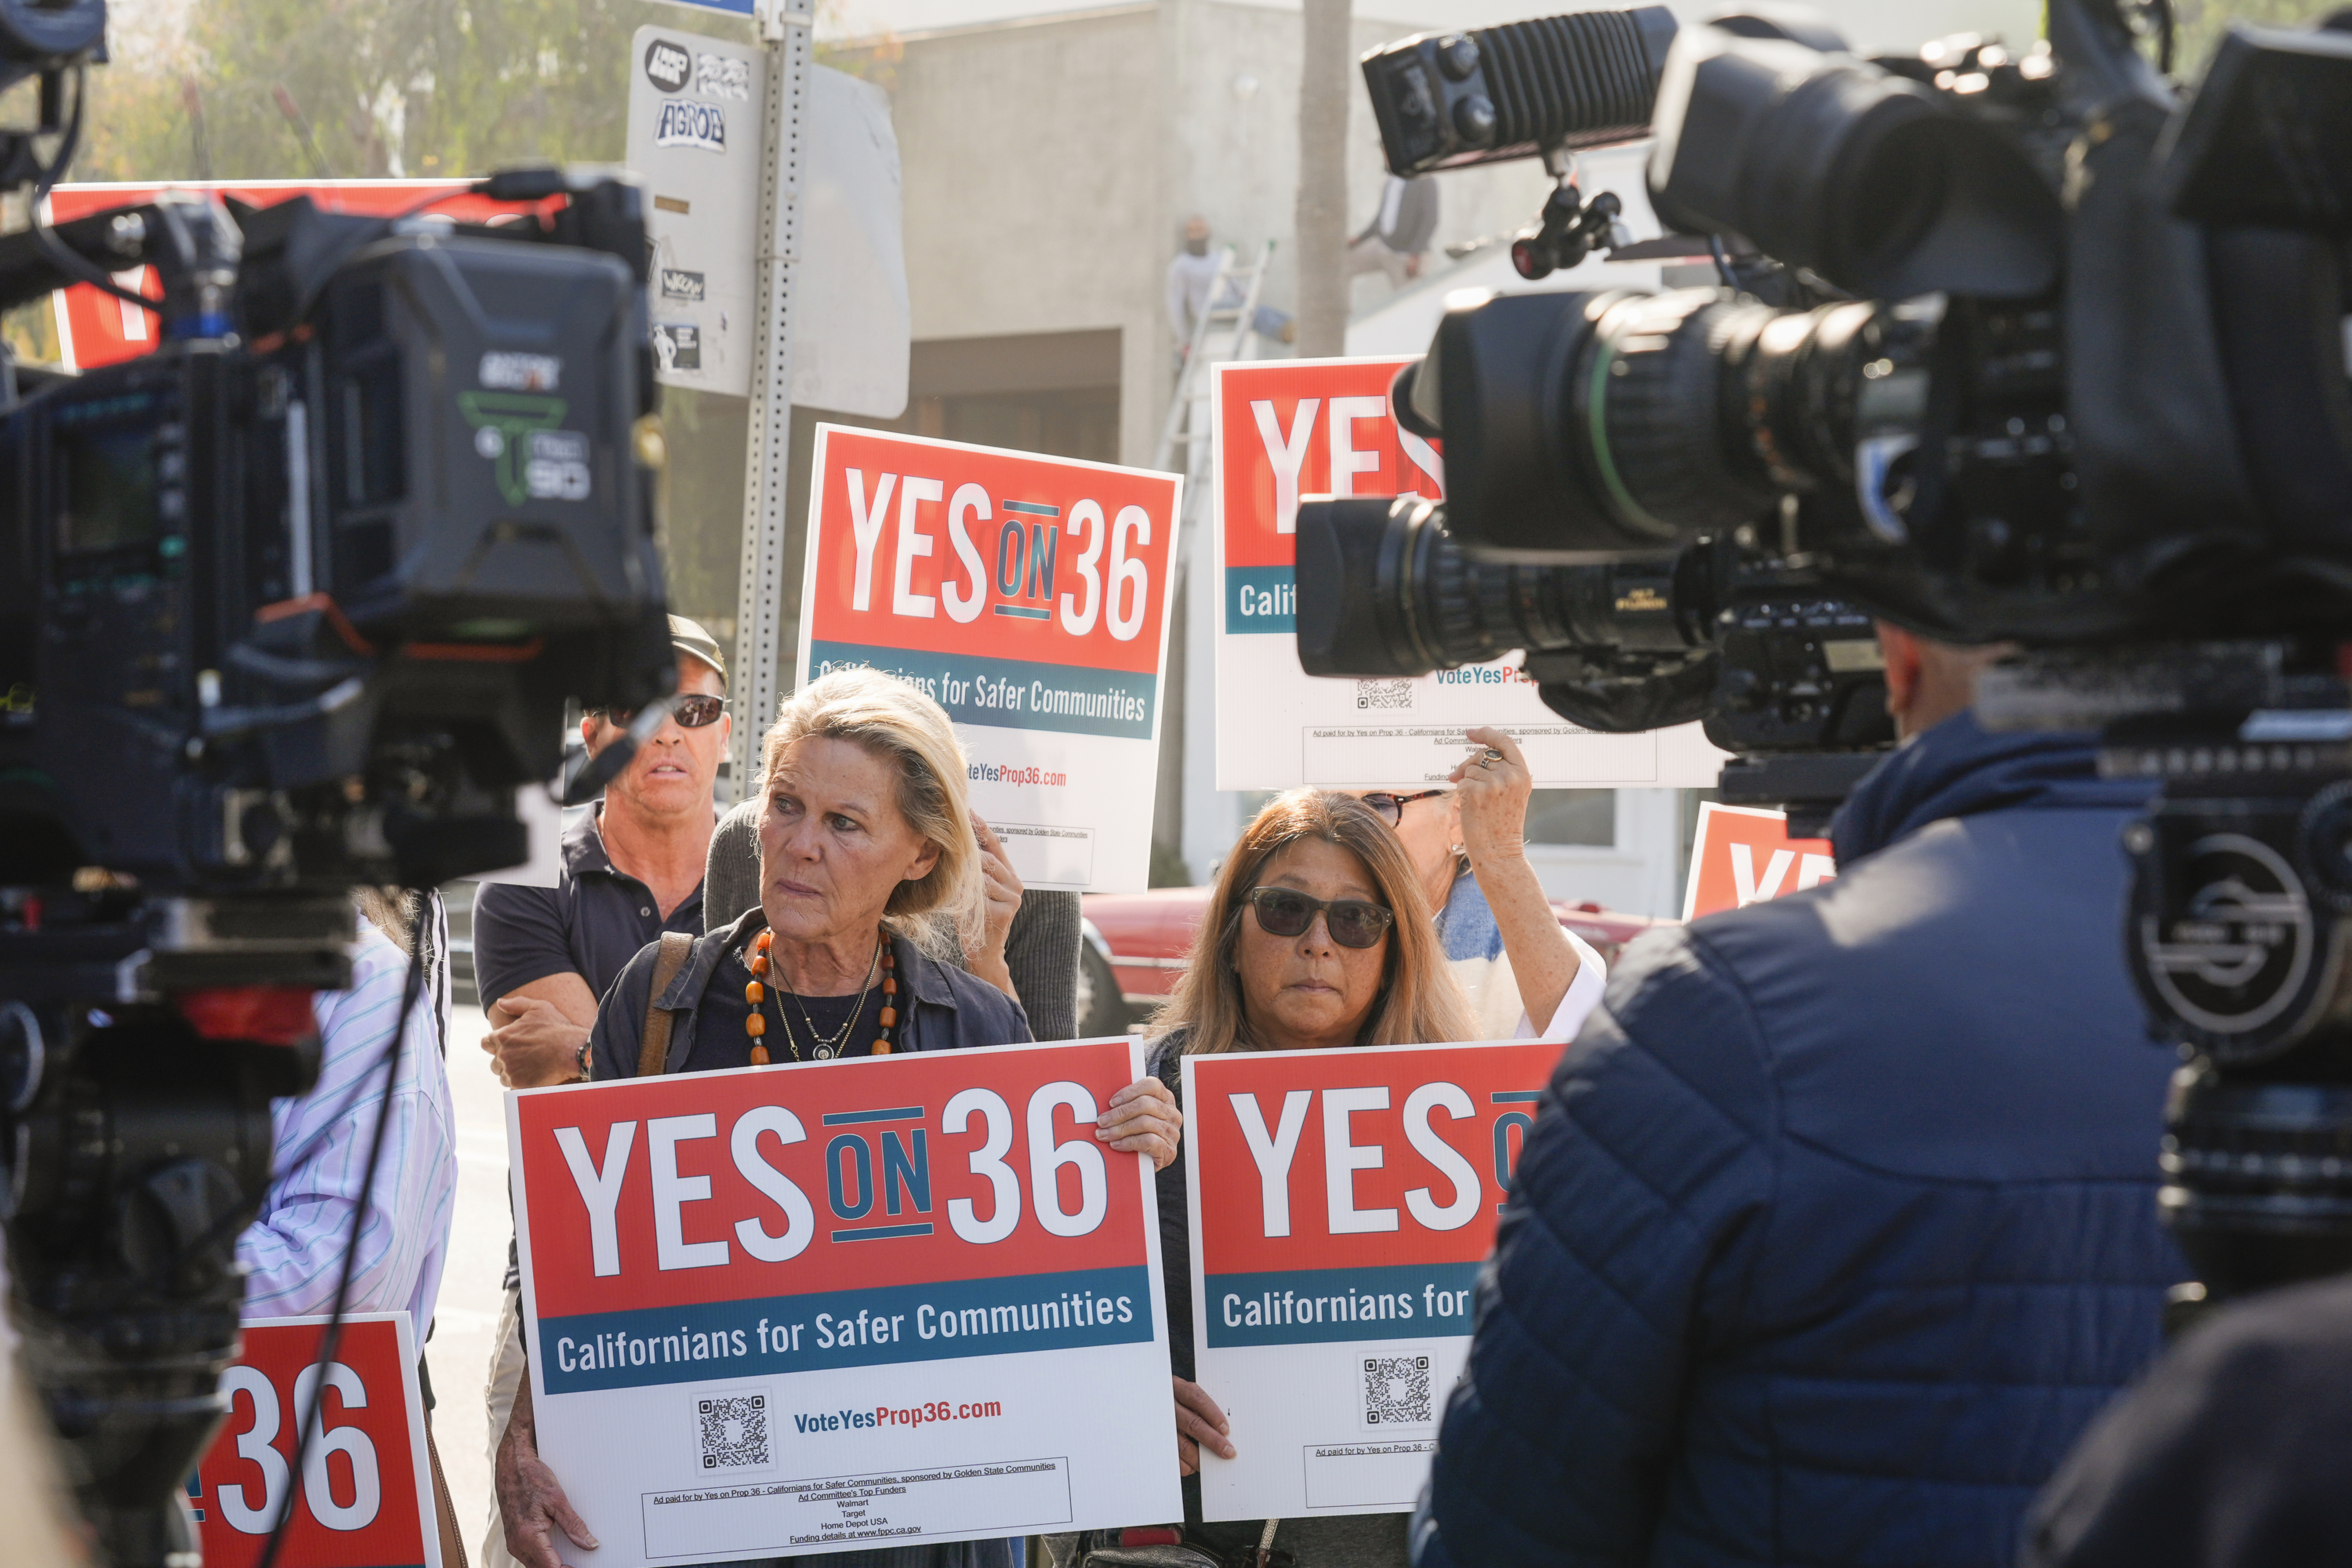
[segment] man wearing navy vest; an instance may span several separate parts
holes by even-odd
[[[2015,1562],[2026,1508],[2085,1425],[2158,1352],[2163,1293],[2189,1273],[2156,1216],[2157,1138],[2173,1054],[2151,1041],[2125,964],[2123,828],[2147,797],[2145,782],[2101,779],[2089,736],[1987,733],[1971,713],[1976,676],[1991,657],[1882,626],[1891,710],[1906,742],[1857,787],[1833,822],[1837,880],[1640,939],[1616,965],[1602,1005],[1562,1058],[1527,1143],[1479,1297],[1469,1365],[1446,1413],[1413,1541],[1418,1568],[1517,1568],[1517,1564],[1992,1568]]]

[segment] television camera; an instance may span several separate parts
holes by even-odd
[[[1501,295],[1453,308],[1393,398],[1444,443],[1449,488],[1442,534],[1433,510],[1320,520],[1328,572],[1300,571],[1300,651],[1334,673],[1437,665],[1523,645],[1558,710],[1595,726],[1728,712],[1740,690],[1787,691],[1784,663],[1731,675],[1748,658],[1726,638],[1703,676],[1704,616],[1738,597],[1690,563],[1760,556],[1759,583],[1791,584],[1945,641],[2015,646],[1981,685],[1978,715],[1991,726],[2102,731],[2107,771],[2148,777],[2155,801],[2126,842],[2135,868],[2126,952],[2158,1031],[2184,1047],[2163,1153],[2165,1215],[2212,1297],[2352,1267],[2352,392],[2345,366],[2352,178],[2352,13],[2310,31],[2232,27],[2190,94],[2172,86],[2169,7],[2052,0],[2046,41],[2024,51],[1964,37],[1905,58],[1859,58],[1817,19],[1780,5],[1744,5],[1677,31],[1655,9],[1408,39],[1363,61],[1391,167],[1399,174],[1536,153],[1563,170],[1576,148],[1646,133],[1651,204],[1685,251],[1716,258],[1725,288]],[[1606,664],[1638,685],[1612,709],[1550,671]]]
[[[1619,733],[1701,721],[1712,742],[1735,754],[1718,786],[1726,802],[1786,807],[1795,836],[1817,836],[1846,791],[1895,741],[1885,706],[1884,660],[1869,616],[1760,549],[1754,531],[1702,539],[1675,553],[1578,565],[1540,565],[1480,558],[1465,550],[1445,527],[1445,503],[1408,499],[1312,500],[1300,506],[1296,538],[1300,595],[1297,639],[1301,666],[1309,675],[1415,676],[1525,651],[1523,667],[1552,710],[1587,729]]]
[[[299,198],[260,210],[188,193],[0,237],[0,307],[86,282],[159,318],[156,353],[75,376],[9,365],[0,382],[0,1142],[14,1311],[79,1505],[115,1564],[194,1561],[183,1486],[219,1419],[218,1373],[234,1352],[243,1287],[233,1247],[270,1180],[270,1098],[306,1089],[317,1068],[310,994],[348,984],[355,885],[420,888],[526,858],[516,795],[557,776],[567,702],[640,710],[637,739],[661,722],[675,679],[653,523],[661,442],[646,324],[646,243],[637,186],[614,172],[523,169],[471,187],[516,209],[499,225],[330,214]],[[43,202],[82,130],[85,69],[103,54],[103,0],[0,0],[0,87],[36,79],[33,123],[0,132],[0,180]],[[627,758],[613,747],[571,789],[584,799]],[[162,279],[160,300],[128,291],[113,279],[142,265]]]

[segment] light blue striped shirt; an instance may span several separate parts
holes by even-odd
[[[312,1004],[322,1046],[319,1080],[308,1094],[272,1102],[275,1144],[270,1187],[259,1217],[238,1239],[236,1257],[247,1272],[245,1319],[324,1314],[331,1310],[382,1093],[383,1057],[399,1008],[409,960],[387,937],[362,920],[350,991],[317,994]],[[408,1310],[420,1342],[432,1318],[443,1271],[456,1195],[455,1119],[440,1041],[446,1036],[447,987],[438,974],[427,976],[410,1017],[374,1186],[365,1206],[348,1311]],[[430,904],[425,919],[438,924],[438,900]],[[436,940],[432,951],[446,955],[446,940]]]

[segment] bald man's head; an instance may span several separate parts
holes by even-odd
[[[1886,707],[1900,738],[1908,739],[1973,706],[1980,672],[2013,650],[2014,645],[2006,643],[1968,647],[1935,641],[1883,620],[1874,624],[1885,658],[1887,691]]]

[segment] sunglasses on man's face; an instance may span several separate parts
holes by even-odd
[[[1246,894],[1261,930],[1275,937],[1296,938],[1307,932],[1318,912],[1324,913],[1330,939],[1339,944],[1352,949],[1368,949],[1378,944],[1394,921],[1392,911],[1381,905],[1361,900],[1318,900],[1295,889],[1261,886]]]
[[[1393,827],[1401,825],[1404,806],[1412,803],[1439,796],[1448,793],[1442,789],[1433,789],[1403,795],[1389,792],[1371,792],[1360,797],[1363,803],[1381,816]]]
[[[726,711],[726,699],[706,694],[689,694],[669,700],[671,715],[681,728],[700,728],[715,723]],[[634,708],[607,708],[588,710],[591,714],[602,717],[617,727],[627,728],[640,710]]]

